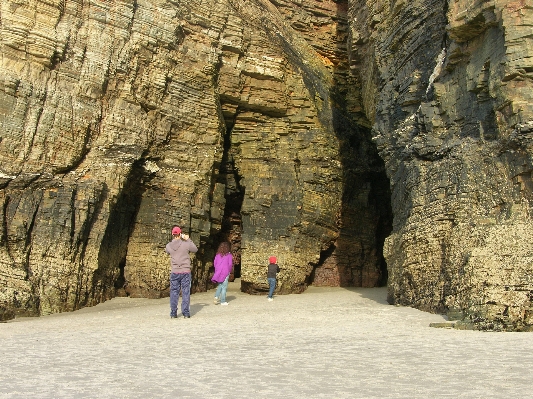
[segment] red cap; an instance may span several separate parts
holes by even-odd
[[[174,227],[173,227],[172,231],[172,235],[178,235],[182,232],[181,231],[180,227],[176,227],[178,226]]]
[[[269,256],[269,262],[273,264],[274,264],[278,261],[277,260],[275,256],[271,256],[270,258]]]

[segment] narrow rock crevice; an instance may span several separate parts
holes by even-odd
[[[221,222],[220,229],[214,238],[214,248],[215,252],[219,244],[225,241],[231,243],[231,250],[234,260],[234,269],[231,277],[231,281],[240,277],[241,269],[241,245],[242,223],[241,210],[245,192],[240,183],[241,178],[236,167],[231,142],[231,134],[234,124],[235,115],[232,119],[226,117],[226,132],[224,136],[223,151],[223,155],[220,164],[217,178],[218,182],[224,185],[224,208]]]
[[[11,197],[6,194],[3,206],[2,232],[2,236],[0,240],[0,245],[5,247],[7,255],[8,255],[11,262],[14,262],[14,258],[11,252],[10,246],[8,240],[8,211],[9,205],[11,201]]]

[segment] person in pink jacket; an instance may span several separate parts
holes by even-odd
[[[233,257],[230,251],[230,244],[227,242],[223,242],[219,245],[214,261],[214,265],[215,271],[213,276],[211,279],[213,282],[218,283],[213,303],[218,304],[220,300],[220,305],[229,305],[226,301],[226,294],[229,277],[233,267]]]

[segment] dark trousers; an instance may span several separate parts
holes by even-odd
[[[182,301],[181,308],[183,316],[190,316],[190,299],[191,277],[191,273],[184,273],[180,274],[170,273],[170,316],[177,316],[177,310],[180,293],[181,291]]]

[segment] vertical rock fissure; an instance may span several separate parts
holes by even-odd
[[[385,240],[392,231],[392,225],[393,217],[391,203],[391,197],[390,182],[384,171],[373,173],[372,178],[372,183],[369,198],[369,203],[375,204],[376,209],[378,214],[375,233],[375,246],[378,258],[378,266],[381,274],[377,286],[386,286],[388,278],[387,264],[383,252]],[[380,163],[384,162],[379,158]]]
[[[226,123],[226,133],[224,137],[224,151],[220,167],[219,174],[224,184],[224,195],[225,203],[220,232],[218,235],[217,244],[223,241],[231,242],[231,251],[234,258],[234,265],[233,278],[240,278],[241,266],[241,245],[242,223],[241,210],[244,198],[244,189],[240,184],[241,177],[236,169],[231,144],[231,134],[234,122]]]
[[[385,164],[372,140],[370,129],[371,124],[365,113],[361,97],[361,82],[357,71],[350,68],[349,52],[347,47],[349,26],[347,18],[348,1],[339,1],[337,3],[336,26],[337,50],[330,56],[333,61],[333,81],[329,94],[329,101],[332,110],[331,117],[333,131],[339,143],[339,160],[341,164],[343,189],[340,210],[336,220],[339,231],[338,239],[328,248],[320,252],[320,258],[309,278],[311,284],[321,286],[353,286],[372,287],[386,285],[388,276],[386,263],[383,253],[384,240],[392,230],[392,214],[390,184],[385,172]]]
[[[0,241],[0,245],[5,245],[6,253],[11,261],[14,262],[14,257],[12,253],[11,254],[11,249],[8,240],[8,209],[11,199],[9,195],[6,195],[3,206],[2,235]]]

